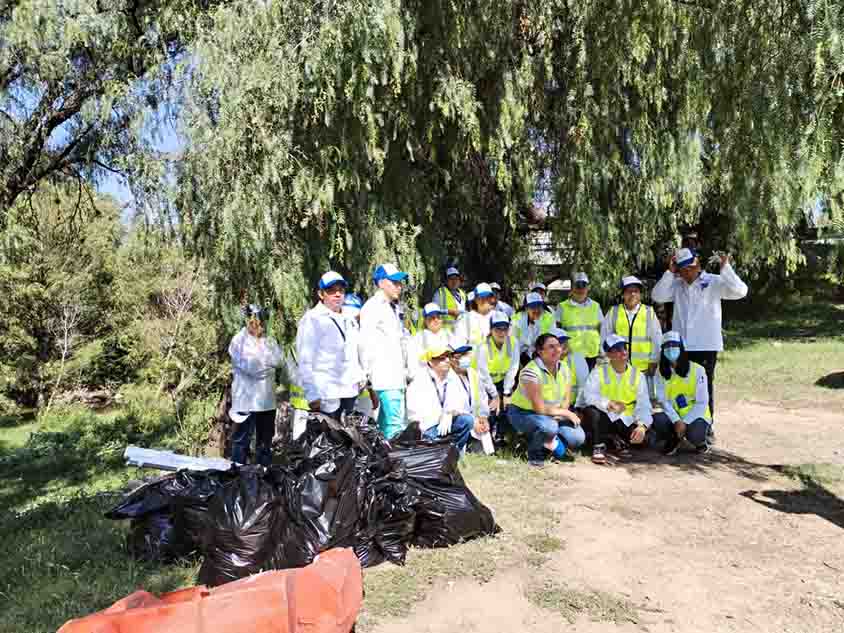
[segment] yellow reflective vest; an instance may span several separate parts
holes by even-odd
[[[452,292],[445,286],[438,288],[435,295],[436,299],[436,303],[446,310],[460,310],[461,306],[455,298]],[[450,329],[456,320],[455,316],[446,313],[442,318],[445,325]],[[461,299],[462,307],[465,308],[466,294],[462,289],[458,289],[457,292]]]
[[[699,372],[705,371],[701,365],[690,361],[690,367],[689,372],[686,378],[681,377],[676,372],[672,372],[671,378],[665,382],[665,390],[666,398],[672,402],[677,413],[684,419],[688,413],[696,403],[696,389]],[[683,396],[687,405],[683,407],[678,405],[677,400],[678,396]],[[708,406],[704,419],[711,422],[711,411]]]
[[[628,340],[628,348],[631,365],[642,371],[647,370],[650,362],[653,346],[647,332],[649,320],[652,318],[653,308],[642,304],[634,319],[632,334],[626,311],[621,305],[617,305],[612,308],[611,321],[614,325],[614,332]]]
[[[621,402],[625,404],[624,415],[628,416],[633,415],[637,399],[639,385],[643,375],[639,370],[629,364],[624,372],[620,377],[607,362],[602,367],[600,378],[600,391],[602,396],[607,399]]]
[[[487,353],[488,370],[493,382],[496,383],[503,381],[507,373],[511,367],[513,349],[517,346],[517,342],[514,336],[509,336],[505,344],[499,348],[490,334],[486,340]]]
[[[560,304],[559,314],[560,326],[570,336],[569,345],[570,350],[579,353],[588,358],[594,358],[600,354],[600,306],[596,301],[591,301],[588,307],[577,307],[571,304],[569,299]]]
[[[545,406],[561,406],[568,390],[570,385],[570,379],[567,366],[560,363],[555,377],[549,371],[532,360],[525,367],[522,372],[530,368],[541,377],[541,392]],[[524,389],[524,385],[520,382],[519,386],[512,396],[511,403],[522,409],[530,411],[535,410],[532,402]]]

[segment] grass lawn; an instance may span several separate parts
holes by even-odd
[[[177,565],[140,564],[124,552],[125,526],[102,518],[102,513],[119,497],[119,489],[139,473],[120,464],[120,453],[125,442],[119,432],[123,421],[117,413],[80,418],[53,416],[48,420],[0,418],[0,535],[0,632],[52,632],[68,619],[99,610],[140,587],[159,593],[192,584],[199,564],[194,560]],[[365,573],[366,599],[358,630],[370,629],[380,618],[403,615],[437,582],[468,576],[482,581],[513,565],[542,566],[547,557],[569,545],[552,534],[559,517],[534,500],[553,493],[568,468],[577,468],[576,463],[538,472],[527,469],[523,462],[496,457],[468,456],[461,468],[476,495],[492,508],[499,523],[508,527],[501,535],[442,550],[413,550],[403,568],[386,564]],[[844,372],[844,305],[808,304],[778,311],[774,317],[760,315],[728,320],[727,350],[719,362],[717,379],[721,401],[736,398],[818,406],[844,408],[844,381],[836,381],[837,372]],[[571,599],[561,612],[568,620],[589,609],[600,609],[595,618],[624,622],[631,607],[613,597],[600,598],[588,593]],[[844,472],[837,466],[805,465],[788,472],[808,488],[840,484]],[[545,583],[529,588],[529,601],[544,608],[560,587]]]

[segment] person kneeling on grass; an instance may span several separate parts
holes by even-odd
[[[707,377],[704,368],[697,363],[690,361],[682,338],[678,332],[671,331],[664,334],[659,367],[655,380],[655,392],[664,412],[654,414],[654,426],[659,436],[668,438],[663,452],[667,455],[674,455],[679,448],[686,447],[703,454],[709,450],[707,435],[712,419],[709,405]]]
[[[606,463],[606,442],[610,442],[619,457],[628,456],[627,444],[643,444],[648,427],[653,423],[651,404],[644,374],[628,363],[627,342],[625,338],[611,333],[604,342],[603,347],[609,362],[595,367],[590,374],[584,390],[584,402],[586,406],[583,412],[584,425],[593,445],[592,462],[600,464]]]
[[[571,383],[567,367],[560,362],[562,351],[560,342],[554,334],[547,333],[539,336],[535,343],[536,356],[521,370],[518,387],[507,408],[507,415],[514,430],[529,435],[528,458],[530,466],[543,467],[547,450],[558,458],[564,457],[567,449],[575,450],[585,442],[585,434],[580,425],[580,418],[569,409],[571,397]]]
[[[450,361],[451,351],[444,346],[430,348],[422,355],[428,366],[427,375],[419,375],[409,386],[407,392],[407,401],[408,421],[418,423],[424,437],[431,439],[442,437],[449,437],[460,452],[464,449],[469,439],[471,431],[475,425],[475,421],[470,413],[471,408],[467,403],[467,397],[464,384],[460,377],[452,370]]]

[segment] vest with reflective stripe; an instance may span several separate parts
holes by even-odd
[[[480,409],[479,402],[480,404],[480,379],[478,371],[472,367],[467,370],[467,374],[469,381],[469,387],[471,395],[472,416],[478,417]],[[463,380],[461,376],[457,377],[462,381]]]
[[[484,336],[478,321],[478,317],[482,318],[489,318],[487,317],[482,317],[479,313],[465,312],[456,326],[466,337],[466,343],[472,346],[476,351],[483,342]],[[471,316],[476,313],[479,317]]]
[[[600,352],[600,306],[593,300],[588,307],[582,308],[573,306],[568,300],[560,304],[560,314],[561,328],[565,330],[570,337],[569,344],[570,349],[583,355],[588,358],[592,358],[598,356]]]
[[[513,348],[517,345],[516,341],[514,336],[509,336],[505,344],[499,349],[491,334],[487,339],[488,370],[493,382],[497,383],[504,379],[511,366]]]
[[[542,315],[539,320],[539,332],[537,336],[547,333],[555,327],[556,323],[554,315],[546,311]],[[514,329],[519,340],[522,341],[522,331],[528,329],[528,316],[525,310],[517,313],[514,321],[515,325]],[[528,342],[532,347],[535,341]]]
[[[632,415],[634,411],[638,393],[639,384],[643,374],[633,366],[628,365],[623,375],[619,377],[608,362],[602,366],[600,385],[600,391],[602,396],[607,399],[621,402],[625,404],[624,415]]]
[[[447,287],[443,286],[437,290],[437,303],[446,310],[457,310],[461,307],[455,298],[453,294]],[[442,317],[444,324],[450,328],[457,319],[449,314],[444,314]],[[466,294],[462,289],[458,289],[458,293],[465,308]]]
[[[299,410],[309,411],[309,407],[308,403],[304,396],[304,391],[302,387],[291,382],[288,386],[289,400],[290,405]],[[298,360],[296,354],[295,347],[290,345],[288,351],[298,367]]]
[[[541,378],[541,392],[544,403],[548,406],[561,406],[570,382],[567,366],[560,364],[555,378],[549,372],[543,369],[532,360],[522,371],[531,367]],[[522,382],[512,396],[512,404],[524,410],[534,411],[533,403],[526,393]]]
[[[704,371],[703,367],[691,361],[688,376],[684,379],[675,372],[672,372],[671,378],[666,382],[665,389],[666,396],[668,400],[672,401],[675,409],[683,419],[696,403],[696,390],[698,374],[699,371]],[[685,407],[680,407],[676,401],[677,397],[681,395],[684,396],[687,403]],[[707,421],[711,421],[711,412],[708,407],[704,417]]]
[[[577,399],[578,393],[578,381],[577,374],[573,359],[572,353],[570,351],[566,356],[566,365],[569,372],[571,388],[571,400],[570,405],[574,405]]]
[[[653,347],[647,333],[647,327],[653,310],[650,306],[642,305],[634,317],[632,333],[630,327],[626,310],[621,306],[617,305],[613,307],[612,320],[614,324],[614,332],[628,340],[628,348],[631,364],[641,371],[647,370],[650,360]]]

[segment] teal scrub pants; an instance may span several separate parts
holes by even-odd
[[[394,390],[376,390],[376,394],[379,400],[378,426],[385,438],[389,439],[403,431],[406,425],[405,398],[405,389],[396,389]]]

